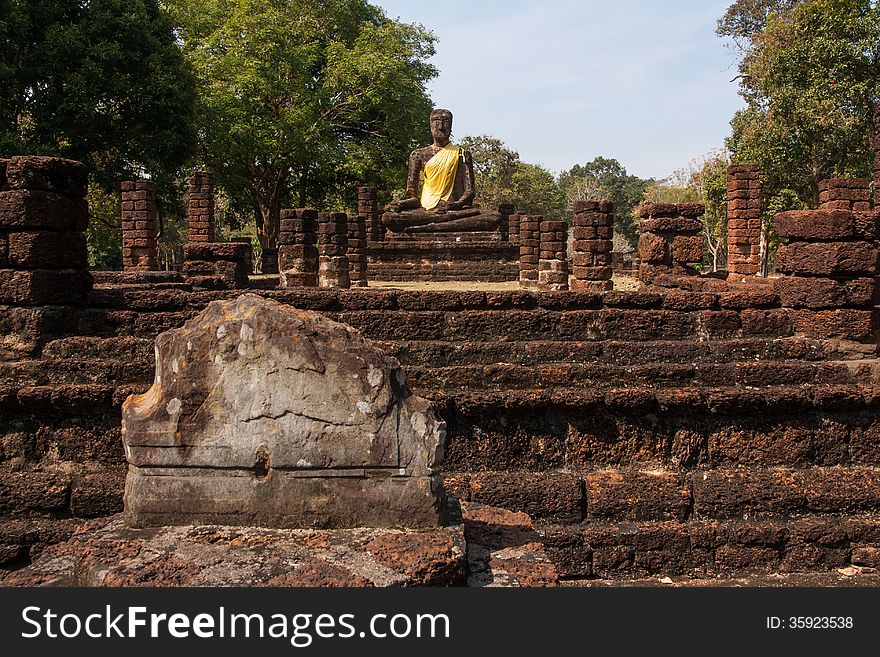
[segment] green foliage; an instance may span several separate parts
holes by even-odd
[[[577,165],[559,175],[559,184],[569,205],[578,200],[592,200],[609,199],[615,203],[615,231],[622,234],[631,245],[635,246],[638,240],[638,224],[633,212],[642,199],[646,190],[653,181],[645,180],[628,174],[625,168],[615,159],[599,157],[584,165]]]
[[[539,165],[522,162],[517,152],[510,149],[499,139],[486,135],[463,137],[457,144],[471,151],[474,166],[476,193],[483,207],[495,209],[504,203],[514,205],[518,212],[542,215],[549,220],[566,219],[566,208],[565,197],[552,173]]]
[[[93,186],[89,190],[87,199],[89,204],[90,221],[87,231],[88,264],[90,269],[101,270],[118,270],[122,268],[120,211],[120,204],[121,200],[118,194],[109,193],[97,186]]]
[[[361,0],[337,0],[321,3],[304,0],[172,0],[167,3],[180,26],[183,50],[198,75],[201,162],[215,172],[236,211],[255,211],[261,245],[275,246],[281,205],[327,207],[353,203],[357,184],[392,189],[405,179],[407,158],[413,147],[428,142],[428,115],[432,107],[424,86],[437,72],[426,60],[433,54],[434,37],[422,27],[388,20],[381,9]]]
[[[170,177],[190,157],[195,138],[193,126],[194,80],[176,45],[171,23],[154,0],[92,0],[83,3],[58,0],[4,0],[0,5],[0,153],[61,155],[86,162],[93,180],[109,191],[116,190],[119,182],[144,169],[156,178]]]
[[[786,189],[794,191],[800,202],[813,206],[817,201],[817,182],[825,178],[870,176],[872,151],[869,143],[871,106],[880,96],[880,6],[867,0],[805,0],[781,13],[768,13],[764,29],[748,36],[741,68],[741,94],[748,104],[747,108],[738,112],[731,121],[732,133],[727,143],[736,162],[756,162],[762,166],[762,186],[767,199]]]

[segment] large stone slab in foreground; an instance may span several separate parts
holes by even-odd
[[[249,293],[231,301],[216,301],[183,327],[161,334],[156,341],[156,371],[154,384],[145,394],[130,397],[123,406],[123,439],[129,466],[125,495],[125,519],[133,527],[196,524],[252,525],[268,527],[424,527],[442,525],[445,496],[438,472],[446,430],[427,400],[411,395],[398,362],[364,339],[350,327]]]

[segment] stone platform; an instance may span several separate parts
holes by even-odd
[[[502,240],[498,231],[481,231],[483,232],[399,234],[388,234],[384,242],[369,242],[366,250],[369,280],[429,282],[438,281],[469,281],[492,282],[516,281],[518,277],[519,246],[517,242]]]
[[[48,548],[35,562],[0,579],[1,586],[182,587],[195,586],[300,587],[499,586],[555,586],[558,580],[555,569],[546,556],[529,515],[472,503],[448,526],[424,530],[363,528],[335,530],[291,530],[222,526],[181,526],[141,529],[127,528],[120,515],[88,522],[80,527],[68,541]]]

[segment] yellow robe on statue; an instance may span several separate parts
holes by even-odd
[[[452,193],[461,149],[450,143],[435,154],[425,165],[424,170],[425,178],[420,200],[423,208],[427,210],[434,209],[441,200],[448,201]]]

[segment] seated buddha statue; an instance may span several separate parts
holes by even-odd
[[[434,109],[430,115],[430,126],[433,144],[412,152],[409,159],[406,198],[385,206],[382,221],[386,228],[395,233],[459,232],[464,231],[489,231],[498,228],[502,216],[497,212],[486,212],[473,205],[475,196],[473,163],[470,151],[451,144],[452,114],[448,109]],[[418,189],[423,174],[424,179],[420,195]]]

